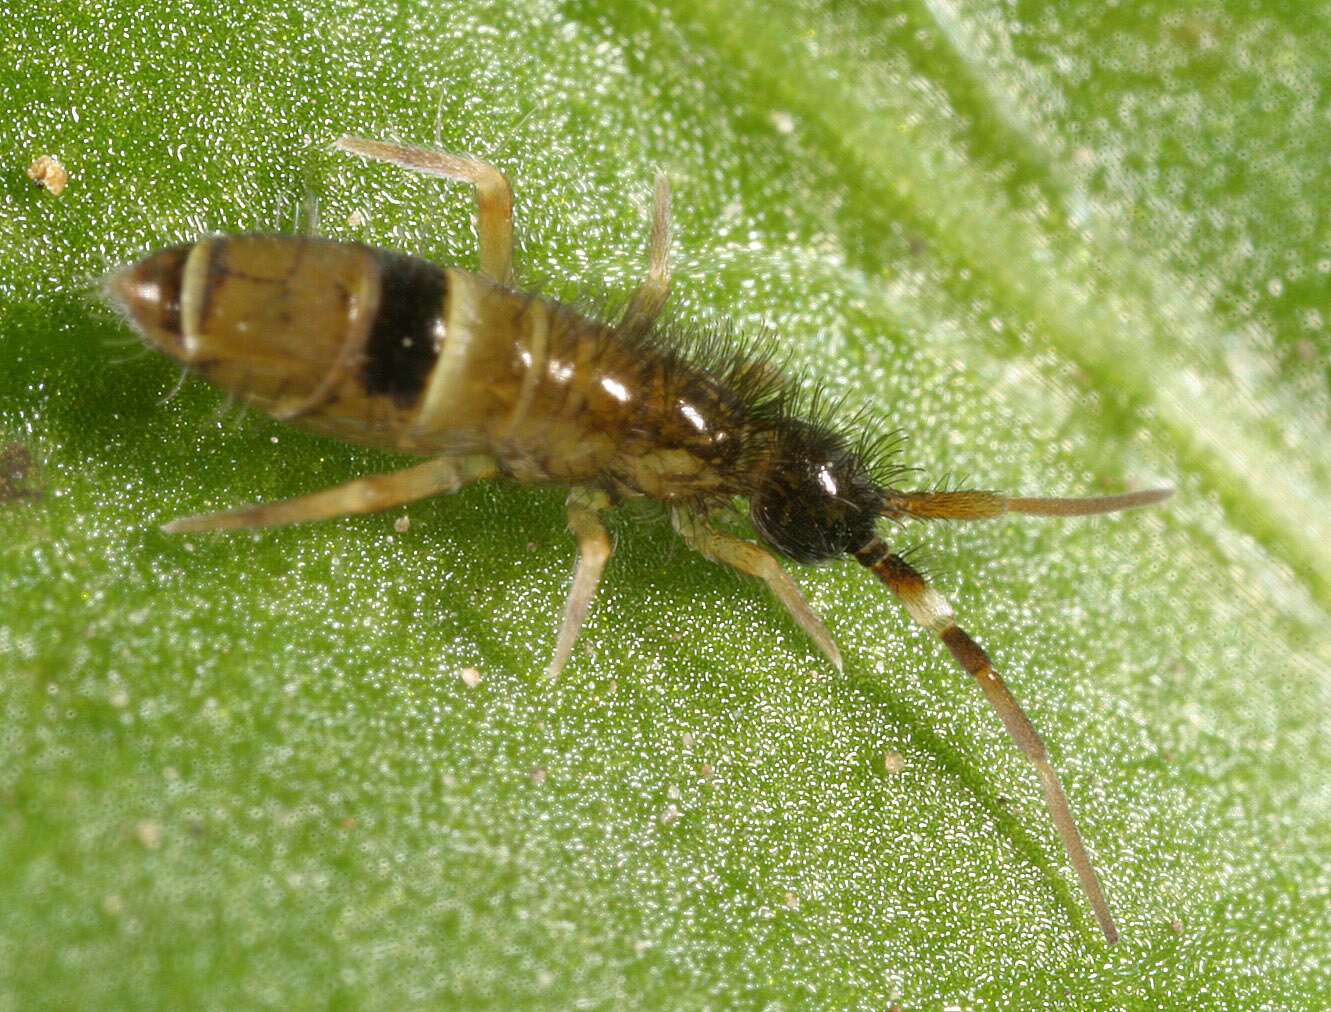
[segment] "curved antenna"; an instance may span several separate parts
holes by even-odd
[[[1119,934],[1057,773],[1050,762],[1042,739],[979,645],[955,623],[955,614],[949,602],[923,576],[875,536],[853,555],[891,589],[915,621],[938,635],[961,667],[975,678],[1015,743],[1036,768],[1052,819],[1108,944],[1115,944]]]

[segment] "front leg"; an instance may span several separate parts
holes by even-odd
[[[773,555],[759,546],[712,527],[702,516],[676,508],[671,513],[673,524],[686,542],[710,559],[727,564],[741,571],[762,578],[797,622],[838,669],[842,671],[843,663],[839,650],[828,631],[806,600],[800,590]]]

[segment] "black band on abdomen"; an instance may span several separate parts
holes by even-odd
[[[402,405],[409,406],[419,399],[433,368],[443,341],[447,281],[443,268],[422,259],[385,250],[373,250],[380,262],[380,298],[378,311],[370,329],[361,374],[367,393],[393,396]]]

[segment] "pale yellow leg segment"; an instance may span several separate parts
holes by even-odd
[[[610,538],[598,514],[611,505],[609,497],[599,489],[573,488],[567,500],[568,525],[578,540],[578,557],[572,586],[566,601],[564,616],[554,655],[546,670],[547,677],[556,677],[567,662],[612,551]]]
[[[643,329],[649,328],[662,311],[668,295],[671,270],[669,258],[671,239],[671,204],[669,187],[665,175],[661,172],[656,179],[653,203],[652,224],[649,243],[649,259],[647,276],[636,290],[620,324],[626,328]]]
[[[513,197],[508,181],[496,167],[482,161],[455,156],[428,149],[344,136],[334,144],[340,149],[415,171],[457,181],[473,183],[477,189],[478,223],[481,273],[511,287],[515,280],[513,260]]]
[[[499,470],[490,458],[481,456],[435,458],[399,472],[358,479],[342,485],[275,503],[260,504],[227,511],[182,517],[163,525],[162,530],[169,533],[260,528],[379,511],[434,495],[454,492],[476,480],[495,476]]]
[[[839,670],[843,667],[841,655],[829,632],[807,602],[799,588],[772,555],[761,547],[713,528],[703,518],[678,510],[672,510],[673,524],[684,539],[707,558],[727,564],[743,572],[763,579],[797,622]]]

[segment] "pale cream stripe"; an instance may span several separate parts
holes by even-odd
[[[528,321],[526,340],[528,355],[527,367],[515,405],[500,435],[501,440],[508,438],[524,420],[531,405],[538,384],[543,376],[549,352],[550,319],[548,307],[540,301],[532,300],[528,304],[525,316]]]
[[[473,342],[482,335],[477,334],[478,279],[467,272],[447,267],[446,323],[444,343],[430,377],[429,384],[408,434],[408,440],[414,442],[424,434],[434,434],[447,427],[445,421],[450,406],[458,401],[467,372]]]
[[[182,274],[180,297],[180,325],[184,355],[183,363],[188,365],[197,355],[199,348],[198,336],[201,322],[200,317],[208,283],[207,273],[209,265],[212,246],[219,241],[215,238],[206,238],[196,242],[187,256]]]

